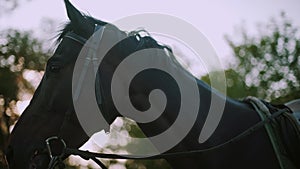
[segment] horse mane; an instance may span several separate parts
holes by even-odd
[[[159,43],[151,36],[149,32],[148,32],[144,29],[139,29],[128,32],[123,31],[119,30],[116,26],[107,22],[102,21],[95,18],[89,15],[85,14],[83,14],[84,16],[91,24],[104,26],[105,25],[109,25],[118,30],[124,33],[129,37],[130,36],[135,36],[139,37],[142,45],[150,46],[168,50],[169,52],[173,54],[172,48],[167,45]],[[55,36],[56,40],[56,44],[59,44],[64,37],[67,33],[74,30],[74,25],[70,22],[68,22],[64,24],[62,29],[57,32],[59,33]],[[138,46],[137,49],[139,48]]]
[[[126,34],[127,38],[132,37],[133,37],[137,38],[139,42],[137,46],[135,47],[135,51],[138,51],[147,48],[155,48],[160,49],[165,51],[165,55],[167,55],[176,66],[186,72],[188,76],[195,77],[181,65],[176,58],[171,47],[158,41],[154,39],[148,31],[142,28],[141,30],[141,28],[128,32],[120,30],[119,28],[112,24],[97,19],[89,15],[83,14],[86,19],[93,25],[99,25],[103,26],[108,25],[113,28],[125,34]],[[71,22],[67,22],[63,27],[58,33],[56,36],[56,45],[58,45],[67,33],[74,30],[74,26]],[[125,44],[123,45],[127,45],[129,44]]]

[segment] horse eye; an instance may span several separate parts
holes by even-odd
[[[61,68],[59,65],[50,65],[49,69],[50,69],[51,72],[55,73],[59,73]]]

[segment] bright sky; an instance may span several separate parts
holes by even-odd
[[[224,39],[225,34],[233,35],[236,31],[235,27],[240,25],[245,21],[246,27],[248,31],[253,32],[258,22],[267,22],[272,17],[278,17],[281,11],[285,11],[288,17],[298,26],[300,26],[300,0],[233,0],[219,1],[213,0],[209,1],[197,0],[188,0],[184,1],[174,0],[154,0],[150,1],[140,0],[129,0],[125,1],[115,0],[70,0],[74,5],[81,10],[90,14],[96,18],[111,22],[130,15],[151,12],[168,14],[182,19],[192,24],[196,27],[209,39],[216,49],[218,55],[223,58],[229,55],[230,51]],[[58,29],[59,23],[63,23],[67,18],[63,2],[63,0],[53,0],[49,1],[43,0],[32,0],[29,2],[25,2],[15,11],[9,14],[0,17],[0,29],[9,28],[17,28],[27,30],[33,30],[38,33],[43,19],[48,18],[56,21],[57,25],[57,29],[51,35],[39,34],[41,36],[48,38],[54,35]]]

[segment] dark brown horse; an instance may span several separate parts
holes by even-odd
[[[104,118],[110,125],[118,116],[123,116],[115,106],[111,90],[111,84],[113,80],[113,76],[118,66],[128,55],[140,50],[153,48],[167,51],[155,56],[158,61],[165,60],[172,51],[167,47],[159,44],[152,38],[148,36],[141,37],[137,32],[131,36],[108,23],[81,14],[69,1],[65,0],[68,16],[70,20],[58,38],[59,44],[53,56],[49,59],[44,76],[30,104],[24,112],[13,130],[7,152],[7,158],[11,169],[24,169],[47,168],[50,158],[46,148],[45,141],[48,137],[57,136],[63,139],[69,148],[78,148],[89,138],[77,118],[73,104],[72,91],[72,77],[75,64],[86,40],[90,38],[95,31],[95,27],[101,28],[105,27],[109,34],[102,35],[109,39],[117,35],[125,38],[113,46],[105,56],[98,69],[95,89],[98,103]],[[191,128],[183,139],[166,153],[184,152],[208,149],[222,144],[242,133],[261,121],[260,116],[249,103],[235,100],[226,97],[213,90],[203,82],[193,77],[192,80],[196,82],[199,96],[199,103],[197,115]],[[238,169],[251,169],[255,168],[268,169],[280,169],[281,167],[266,130],[262,127],[240,138],[212,151],[202,151],[191,156],[175,158],[166,158],[173,168],[192,168],[215,169],[225,168]],[[143,72],[135,77],[130,85],[129,96],[134,107],[141,111],[146,111],[151,107],[148,98],[152,90],[157,89],[164,91],[167,102],[163,112],[157,119],[149,123],[137,123],[147,136],[151,137],[163,132],[175,123],[181,104],[181,98],[185,97],[180,94],[180,90],[174,79],[169,75],[156,69],[151,69]],[[205,123],[210,110],[212,97],[225,105],[222,118],[215,131],[209,139],[203,143],[199,143],[199,136]],[[281,131],[282,141],[286,158],[290,161],[292,166],[299,168],[300,145],[294,132],[291,130]],[[266,103],[271,113],[277,111],[278,108]],[[277,118],[278,123],[283,123],[284,118]],[[169,139],[176,138],[176,131]],[[182,126],[187,125],[192,122],[186,121]],[[188,111],[185,116],[190,116]],[[119,97],[124,97],[121,93]]]

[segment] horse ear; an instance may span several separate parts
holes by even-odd
[[[91,25],[89,29],[89,24],[87,20],[82,13],[71,4],[69,0],[64,0],[66,7],[68,18],[70,19],[72,26],[73,24],[73,29],[78,30],[80,34],[80,32],[86,33],[93,32],[93,29]]]

